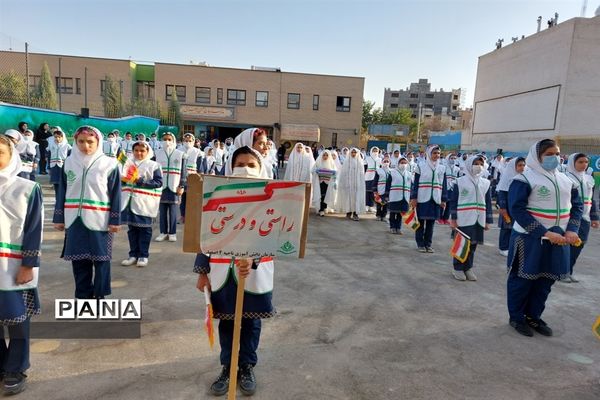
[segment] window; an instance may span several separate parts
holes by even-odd
[[[416,93],[410,93],[410,98],[418,98],[418,94]]]
[[[56,92],[58,93],[73,94],[73,78],[57,77],[55,79]]]
[[[459,96],[457,95],[453,95],[453,99],[456,100],[460,99],[459,98]]]
[[[190,133],[195,134],[195,125],[192,125],[184,124],[183,128],[183,132],[186,133]]]
[[[221,88],[217,88],[217,104],[222,104],[223,102],[223,89]]]
[[[173,91],[175,91],[177,99],[177,101],[181,102],[185,102],[186,100],[186,86],[178,85],[165,85],[166,89],[166,93],[165,98],[166,100],[170,100],[172,99]]]
[[[155,85],[153,81],[137,81],[136,84],[136,97],[146,99],[153,100],[155,95]]]
[[[390,106],[390,108],[398,108],[398,104],[394,103],[391,103]]]
[[[227,92],[227,104],[230,105],[238,105],[245,106],[246,104],[246,90],[228,89]]]
[[[207,87],[196,87],[195,90],[195,102],[198,103],[206,104],[210,104],[211,98],[211,89]]]
[[[300,109],[300,94],[296,93],[288,93],[287,108],[290,109]]]
[[[258,107],[268,107],[268,94],[270,94],[266,91],[257,91],[256,93],[255,106]]]
[[[351,98],[349,97],[339,96],[337,97],[336,106],[336,111],[341,112],[350,112],[351,104]]]
[[[100,94],[103,98],[105,96],[106,86],[106,80],[100,80]]]
[[[423,106],[427,109],[433,109],[433,104],[426,104]]]
[[[457,109],[457,105],[453,105],[452,108],[452,110],[456,111]]]
[[[29,85],[30,91],[37,90],[38,86],[39,87],[41,79],[41,76],[39,75],[30,75],[29,78]]]
[[[337,134],[338,133],[334,132],[332,134],[332,139],[331,146],[333,147],[337,147]]]
[[[456,116],[452,116],[451,118],[454,122],[456,120]]]
[[[431,98],[430,99],[434,98],[434,94],[430,93],[428,93],[424,96],[427,98]]]
[[[319,108],[320,96],[318,95],[313,95],[313,110],[318,110]]]
[[[410,105],[409,103],[409,108],[417,108],[417,104],[411,103]]]
[[[399,93],[391,93],[391,97],[393,98],[397,98],[399,97]]]
[[[80,78],[76,78],[75,80],[76,86],[76,94],[81,94],[81,80]]]

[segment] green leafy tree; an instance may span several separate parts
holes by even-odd
[[[51,109],[58,109],[56,89],[52,79],[51,73],[47,63],[45,61],[42,67],[39,85],[34,90],[31,97],[32,99],[32,105],[42,108]]]
[[[11,71],[5,74],[0,74],[0,101],[16,104],[25,104],[27,100],[27,90],[26,81],[24,77],[18,74],[13,69]]]
[[[180,108],[180,104],[178,100],[175,92],[173,92],[167,108],[166,123],[169,125],[177,126],[181,132],[182,126],[183,121]]]
[[[113,118],[117,118],[122,116],[123,107],[122,104],[121,92],[119,87],[119,83],[110,75],[106,75],[105,78],[104,92],[102,93],[103,99],[103,103],[104,113],[106,117]]]

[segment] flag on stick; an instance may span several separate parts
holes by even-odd
[[[404,216],[403,214],[403,220],[404,224],[411,228],[414,231],[418,230],[420,226],[420,224],[417,217],[416,210],[415,208],[411,208]]]
[[[213,316],[213,311],[211,302],[210,297],[210,292],[208,288],[205,288],[204,293],[206,305],[205,324],[205,329],[208,336],[209,345],[211,349],[213,348],[215,339],[214,335]]]
[[[125,165],[123,167],[123,174],[121,178],[122,181],[129,184],[133,185],[138,180],[139,176],[138,170],[134,163],[127,161]]]
[[[128,158],[125,152],[121,149],[118,152],[117,157],[117,161],[123,165],[128,161]]]
[[[465,234],[461,231],[459,229],[455,228],[456,235],[452,246],[450,250],[450,255],[462,263],[464,263],[468,257],[470,250],[470,244],[471,242],[470,237]]]

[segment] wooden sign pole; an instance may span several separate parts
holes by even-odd
[[[237,374],[240,345],[241,327],[243,308],[245,281],[245,277],[238,276],[236,296],[236,301],[234,321],[233,340],[230,367],[230,378],[228,394],[228,400],[235,400],[237,392]],[[234,264],[234,268],[236,268],[235,263]]]

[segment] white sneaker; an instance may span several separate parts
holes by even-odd
[[[161,242],[168,238],[167,237],[168,235],[166,234],[162,234],[162,233],[158,235],[155,239],[156,242]]]
[[[575,274],[571,274],[570,277],[570,281],[574,283],[576,283],[580,281],[573,275]]]
[[[139,258],[137,261],[137,267],[146,267],[148,264],[148,258]]]
[[[318,215],[322,217],[326,215],[325,214],[324,211],[320,211],[319,210]]]
[[[122,261],[121,264],[123,266],[130,266],[136,263],[137,259],[138,258],[133,257],[129,257],[128,259]]]
[[[462,281],[466,281],[466,277],[464,272],[463,271],[459,271],[453,270],[452,273],[453,277],[457,280]]]
[[[477,277],[476,276],[472,270],[468,270],[463,273],[466,275],[466,279],[469,281],[477,281]]]
[[[499,254],[505,257],[508,257],[508,250],[499,250]]]
[[[172,234],[168,235],[168,238],[169,242],[176,242],[177,240],[177,238],[175,234]]]

